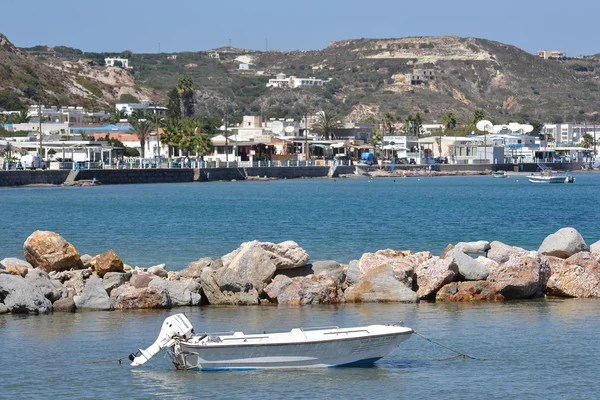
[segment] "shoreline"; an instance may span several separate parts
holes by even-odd
[[[359,259],[343,264],[333,260],[309,262],[310,256],[294,241],[278,243],[251,241],[217,259],[205,258],[190,262],[185,270],[169,271],[163,264],[145,268],[126,265],[112,249],[96,256],[80,255],[72,244],[55,232],[37,231],[28,237],[24,245],[24,255],[27,261],[15,258],[6,258],[0,261],[0,313],[20,313],[41,314],[62,311],[153,309],[167,309],[184,306],[236,305],[240,306],[282,304],[292,305],[385,302],[414,303],[422,301],[451,302],[500,302],[518,299],[533,299],[547,296],[571,298],[600,298],[600,241],[589,246],[574,228],[563,228],[544,239],[537,251],[530,251],[495,241],[460,242],[448,245],[439,256],[427,251],[396,250],[386,249],[364,254]]]
[[[137,179],[135,170],[124,170],[115,173],[126,175],[126,179],[121,179],[105,182],[100,179],[79,180],[69,183],[29,183],[25,180],[18,184],[10,184],[0,181],[0,188],[32,188],[55,187],[85,187],[107,185],[156,183],[183,183],[206,182],[228,182],[251,181],[266,181],[296,179],[356,179],[365,178],[369,179],[380,178],[395,178],[463,176],[492,176],[492,170],[429,171],[423,167],[409,169],[397,169],[393,171],[388,171],[381,169],[371,169],[357,173],[341,173],[332,177],[326,174],[315,176],[303,176],[283,177],[264,175],[250,175],[242,177],[235,177],[228,179],[221,179],[217,176],[212,179],[200,179],[186,180],[176,179],[172,180],[150,179]],[[507,171],[507,176],[529,176],[533,172],[513,172]],[[600,171],[592,170],[575,170],[568,173],[577,174],[600,173]],[[88,174],[93,175],[94,170],[89,170]],[[111,170],[100,170],[105,171],[116,172]],[[233,169],[237,174],[237,169]],[[13,171],[9,173],[17,173]]]

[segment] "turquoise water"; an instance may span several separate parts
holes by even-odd
[[[59,398],[88,399],[110,398],[235,399],[504,399],[597,399],[597,367],[600,341],[596,340],[600,310],[597,300],[537,300],[499,304],[381,304],[289,307],[279,306],[189,308],[176,310],[186,312],[198,332],[232,330],[255,332],[287,330],[299,326],[357,326],[365,324],[403,321],[418,332],[458,350],[487,360],[458,359],[438,361],[455,355],[414,335],[373,368],[348,368],[284,371],[208,372],[176,371],[168,359],[159,354],[143,367],[135,368],[114,362],[93,364],[87,362],[121,358],[140,347],[146,348],[155,340],[162,322],[173,311],[95,312],[28,317],[8,315],[0,316],[0,362],[3,367],[1,398]]]
[[[476,240],[496,240],[530,249],[537,249],[546,236],[562,227],[570,226],[579,230],[589,244],[600,239],[600,230],[596,226],[599,219],[600,175],[580,173],[575,184],[539,185],[531,184],[523,177],[513,176],[508,179],[495,179],[488,176],[462,177],[353,179],[328,179],[131,185],[69,188],[0,188],[1,257],[22,257],[22,246],[28,235],[37,229],[57,231],[76,246],[80,253],[97,254],[112,247],[128,264],[143,266],[165,263],[169,269],[179,270],[192,261],[204,257],[217,258],[237,248],[242,242],[251,240],[274,241],[294,240],[310,254],[312,260],[332,259],[344,262],[359,258],[364,253],[386,248],[428,250],[438,255],[448,243]]]
[[[348,398],[357,399],[465,399],[482,398],[561,399],[597,398],[600,306],[597,300],[542,299],[494,304],[378,304],[323,306],[198,307],[164,311],[98,312],[36,316],[0,315],[0,398],[62,398],[87,399],[109,398],[316,399]],[[600,194],[600,175],[578,173],[575,185],[532,185],[522,177],[495,179],[488,177],[463,177],[391,179],[354,179],[112,186],[79,188],[32,188],[0,189],[0,257],[22,256],[22,245],[28,235],[38,228],[59,232],[83,253],[96,254],[112,247],[128,264],[146,266],[163,262],[173,270],[203,256],[218,257],[253,239],[275,241],[296,240],[313,258],[346,261],[360,257],[362,253],[387,248],[440,251],[448,243],[476,239],[497,240],[531,249],[537,248],[545,236],[564,226],[576,227],[590,244],[600,239],[597,199]],[[247,332],[288,330],[295,327],[332,325],[347,326],[404,321],[407,326],[444,344],[488,361],[464,359],[437,361],[454,355],[415,336],[372,368],[297,371],[189,372],[175,371],[168,359],[158,356],[139,370],[115,363],[88,363],[119,358],[154,342],[164,318],[175,312],[186,312],[198,332],[240,330]]]

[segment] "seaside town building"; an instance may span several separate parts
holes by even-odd
[[[126,115],[131,115],[134,111],[138,110],[145,111],[149,111],[153,113],[153,114],[164,115],[166,114],[167,108],[156,104],[140,103],[116,103],[114,107],[118,110],[123,110],[128,114]]]

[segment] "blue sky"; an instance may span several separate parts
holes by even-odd
[[[500,1],[478,0],[423,0],[412,2],[393,0],[307,0],[290,2],[286,0],[119,0],[90,1],[86,0],[0,0],[1,19],[0,31],[19,47],[30,47],[41,43],[51,46],[62,45],[79,48],[85,51],[110,51],[157,52],[160,46],[161,52],[201,51],[230,44],[236,47],[264,50],[268,39],[268,49],[292,50],[325,48],[331,41],[344,39],[452,35],[485,38],[511,44],[530,52],[542,49],[566,51],[570,55],[600,53],[600,1],[596,0],[508,0]]]

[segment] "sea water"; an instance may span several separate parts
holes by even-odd
[[[0,398],[212,398],[216,399],[251,398],[321,399],[426,398],[472,399],[477,398],[559,399],[597,398],[599,300],[563,299],[538,299],[500,303],[347,304],[332,306],[282,306],[228,307],[211,306],[154,311],[56,313],[42,316],[0,315]],[[597,200],[600,193],[600,175],[581,173],[573,185],[535,185],[518,176],[499,180],[488,176],[390,179],[328,179],[113,186],[73,188],[22,188],[0,189],[0,257],[22,257],[22,243],[35,229],[56,230],[83,253],[96,254],[112,247],[128,264],[146,266],[165,262],[168,269],[178,269],[203,256],[217,258],[249,240],[295,241],[308,251],[312,260],[334,259],[343,262],[359,258],[363,253],[385,248],[441,251],[446,244],[474,240],[495,240],[535,250],[547,235],[564,226],[576,227],[590,245],[600,238]],[[248,333],[288,330],[300,326],[351,326],[400,321],[435,341],[482,360],[452,358],[456,354],[415,335],[373,368],[346,368],[291,371],[201,372],[175,371],[168,358],[157,356],[148,364],[136,369],[114,361],[151,344],[158,334],[163,319],[175,312],[186,312],[198,332],[239,330]]]
[[[357,179],[326,179],[127,185],[88,187],[0,188],[0,257],[22,257],[24,240],[35,230],[57,231],[83,254],[96,255],[108,249],[114,249],[126,264],[145,267],[165,263],[168,269],[179,270],[202,257],[218,258],[236,249],[244,242],[254,240],[278,242],[293,240],[306,250],[313,261],[330,259],[345,263],[360,258],[363,253],[389,248],[440,253],[447,244],[462,241],[495,240],[532,250],[537,249],[545,237],[563,227],[575,227],[590,244],[600,239],[599,216],[600,174],[579,173],[575,184],[531,184],[522,176],[512,176],[508,179],[497,179],[489,176],[455,177]]]

